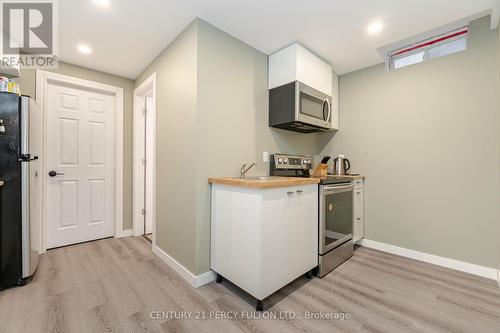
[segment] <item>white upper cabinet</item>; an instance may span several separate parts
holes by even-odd
[[[339,129],[339,117],[340,119],[339,112],[339,86],[338,75],[332,72],[332,106],[331,104],[332,111],[331,115],[332,119],[332,129],[337,130]]]
[[[332,67],[317,56],[299,44],[295,43],[269,56],[269,89],[275,88],[294,81],[299,81],[329,96],[332,96]]]

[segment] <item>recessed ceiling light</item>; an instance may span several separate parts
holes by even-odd
[[[381,21],[377,20],[370,23],[367,28],[368,33],[372,34],[376,34],[380,32],[383,28],[383,25]]]
[[[97,6],[104,7],[109,7],[110,3],[110,1],[108,0],[93,0],[93,1]]]
[[[86,54],[88,54],[92,53],[92,49],[88,46],[83,44],[79,44],[81,45],[78,45],[78,49],[81,53]]]

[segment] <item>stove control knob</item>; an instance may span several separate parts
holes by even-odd
[[[283,163],[283,159],[281,158],[279,158],[278,161],[279,164],[282,164]]]
[[[305,167],[308,163],[308,161],[306,160],[302,160],[302,163]]]
[[[285,163],[283,164],[288,164],[288,158],[285,158],[283,162]]]

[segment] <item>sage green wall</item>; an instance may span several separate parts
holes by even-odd
[[[340,77],[340,129],[323,153],[345,153],[350,160],[354,170],[367,175],[365,200],[366,238],[376,241],[489,267],[496,267],[498,262],[498,231],[500,192],[499,184],[500,152],[499,85],[497,79],[497,32],[489,29],[490,21],[487,17],[471,23],[468,50],[391,72],[385,72],[384,65],[379,65],[348,74]]]
[[[500,26],[498,27],[497,28],[497,54],[498,58],[497,69],[497,81],[499,85],[498,95],[499,99],[499,114],[500,112]],[[497,267],[500,273],[500,217],[499,215],[498,222],[498,251],[497,249],[498,257],[498,262]],[[499,279],[498,281],[500,285],[500,274],[499,275]],[[498,153],[500,157],[500,149]],[[499,174],[500,172],[500,167],[499,169]],[[500,178],[499,176],[499,180],[500,182]],[[500,141],[500,136],[499,139]],[[500,188],[500,183],[499,186]]]
[[[320,154],[321,149],[319,138],[317,134],[308,135],[268,128],[268,56],[202,20],[198,20],[198,70],[197,74],[198,96],[197,103],[196,158],[201,162],[196,170],[196,186],[197,262],[195,275],[209,270],[210,228],[210,187],[206,179],[216,176],[239,176],[240,168],[243,163],[258,162],[248,175],[267,175],[269,171],[269,163],[262,163],[262,155],[264,151],[275,152]]]
[[[156,238],[158,246],[196,275],[209,271],[210,235],[210,187],[207,181],[211,176],[238,176],[241,165],[245,163],[257,162],[257,166],[248,174],[268,174],[269,163],[262,163],[262,152],[309,152],[316,154],[321,151],[319,135],[305,135],[268,128],[267,56],[200,19],[196,19],[139,77],[135,83],[136,87],[153,72],[157,72],[157,181]]]
[[[156,139],[156,233],[155,237],[157,246],[192,272],[196,271],[195,241],[196,237],[195,218],[196,211],[195,194],[195,167],[200,168],[206,163],[195,156],[196,125],[197,61],[197,21],[193,21],[157,58],[135,81],[135,86],[139,85],[155,71],[157,80]]]
[[[52,71],[57,73],[110,85],[123,88],[124,92],[123,139],[123,227],[124,230],[132,228],[132,128],[133,94],[134,82],[131,80],[82,67],[62,62],[59,62],[58,69]],[[36,75],[34,70],[22,70],[19,78],[15,79],[21,86],[23,94],[29,95],[35,97],[36,89]]]
[[[355,169],[367,175],[365,210],[367,222],[367,238],[408,248],[491,267],[496,266],[496,255],[499,188],[499,110],[496,55],[497,42],[495,33],[489,30],[486,19],[472,23],[469,49],[465,52],[389,73],[380,65],[340,77],[341,130],[337,133],[306,135],[268,128],[267,56],[198,18],[143,72],[135,82],[136,87],[153,72],[157,72],[157,171],[157,221],[157,245],[197,276],[209,270],[210,213],[210,189],[206,178],[213,176],[237,176],[242,163],[257,161],[252,174],[267,174],[269,165],[261,162],[262,152],[308,152],[317,156],[344,152],[350,157]],[[478,170],[471,176],[471,169]]]

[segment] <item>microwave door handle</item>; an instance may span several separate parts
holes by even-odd
[[[325,122],[327,125],[330,122],[332,110],[331,112],[331,105],[328,99],[329,98],[325,99],[325,103],[327,104],[328,108],[328,114],[327,118]]]
[[[323,120],[327,125],[330,121],[331,115],[331,105],[328,99],[329,98],[325,98],[323,104]],[[327,105],[327,109],[328,111],[326,119],[325,120],[324,114],[324,110],[325,104]]]
[[[323,120],[326,124],[327,122],[328,116],[325,117],[325,105],[327,105],[327,99],[324,99],[323,101],[322,108],[322,112]]]

